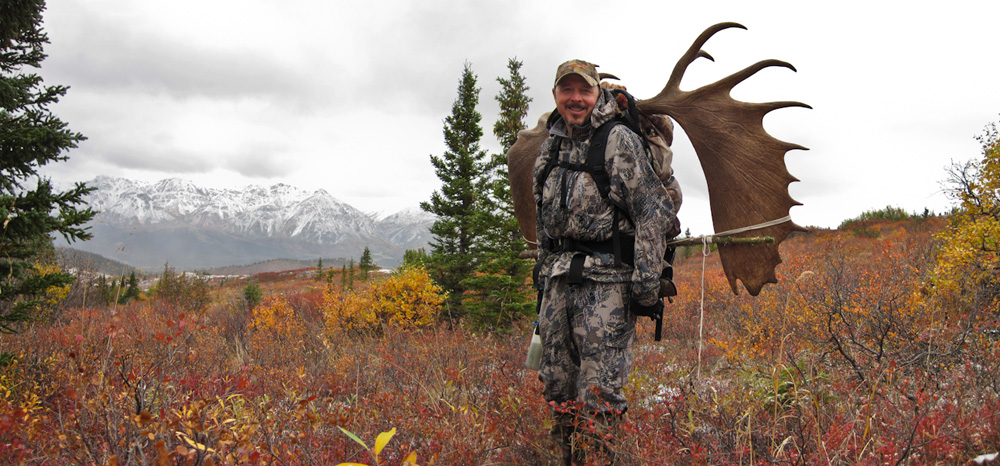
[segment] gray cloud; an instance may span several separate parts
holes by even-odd
[[[127,169],[156,171],[168,174],[187,174],[204,172],[212,168],[212,164],[207,162],[203,153],[180,153],[172,151],[157,151],[151,155],[146,147],[140,150],[133,149],[127,150],[120,150],[110,149],[103,151],[101,159],[115,166]]]
[[[999,64],[983,55],[1000,4],[959,4],[935,11],[850,1],[831,7],[782,0],[765,9],[749,2],[723,1],[710,8],[673,2],[621,1],[610,14],[605,0],[474,2],[460,0],[334,2],[318,0],[215,2],[155,2],[50,0],[45,24],[52,40],[42,73],[47,82],[73,86],[56,111],[72,128],[90,137],[54,175],[88,180],[97,174],[164,176],[200,174],[218,183],[252,180],[324,188],[366,210],[390,210],[423,201],[438,184],[427,156],[443,152],[442,120],[449,115],[464,62],[470,62],[479,79],[484,149],[498,150],[491,131],[496,115],[497,76],[506,76],[507,58],[521,58],[533,100],[527,124],[552,107],[550,80],[556,64],[573,57],[591,60],[620,76],[639,98],[659,92],[677,59],[705,26],[735,19],[751,29],[723,31],[704,46],[718,61],[699,60],[690,67],[681,88],[692,90],[763,58],[790,60],[800,71],[766,70],[735,89],[734,96],[748,101],[802,100],[816,110],[779,110],[765,120],[765,127],[778,138],[811,147],[809,152],[791,151],[785,159],[792,174],[803,181],[791,185],[793,197],[807,204],[792,210],[799,223],[836,226],[843,218],[893,202],[908,210],[942,209],[938,183],[949,160],[978,156],[973,136],[998,115],[1000,94],[993,92]],[[675,166],[691,202],[681,214],[688,226],[710,224],[705,206],[693,202],[706,196],[701,168],[687,142],[677,139]]]
[[[74,86],[92,91],[107,91],[152,94],[164,94],[177,99],[204,97],[215,99],[229,99],[247,96],[297,100],[307,106],[316,102],[318,93],[310,92],[308,98],[290,92],[294,89],[299,89],[302,83],[282,70],[267,66],[266,58],[248,53],[234,55],[208,51],[183,50],[164,42],[150,41],[139,42],[130,40],[120,41],[107,37],[104,43],[91,39],[80,48],[68,52],[65,57],[59,56],[50,69],[55,75],[71,75]]]
[[[288,57],[277,56],[251,47],[231,48],[168,36],[156,30],[145,30],[106,13],[104,9],[70,1],[49,2],[58,6],[59,11],[46,14],[54,25],[47,28],[54,43],[47,48],[49,56],[45,64],[46,75],[89,92],[106,92],[163,95],[175,99],[205,98],[223,100],[249,97],[270,99],[293,104],[305,108],[326,105],[334,98],[335,86],[314,75],[309,68],[310,64]]]
[[[287,176],[293,172],[293,166],[287,162],[290,157],[287,147],[279,144],[263,144],[243,147],[235,156],[229,157],[227,161],[221,164],[221,168],[227,169],[249,178],[260,178],[264,179]]]

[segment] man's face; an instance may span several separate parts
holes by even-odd
[[[570,74],[561,79],[553,90],[553,94],[558,112],[563,118],[567,126],[580,125],[587,121],[596,104],[599,95],[598,87],[589,85],[584,78],[576,74]]]

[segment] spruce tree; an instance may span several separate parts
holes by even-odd
[[[2,222],[0,233],[0,332],[15,332],[14,323],[30,320],[40,298],[49,287],[66,285],[74,280],[70,275],[57,272],[42,273],[34,266],[54,260],[51,234],[58,233],[68,241],[89,239],[90,235],[83,226],[96,214],[89,208],[81,208],[84,196],[93,190],[80,183],[65,191],[55,191],[49,179],[38,174],[39,168],[53,162],[65,161],[69,156],[62,154],[85,139],[81,134],[70,131],[65,123],[52,114],[49,107],[65,94],[68,88],[60,85],[44,86],[40,76],[25,69],[39,68],[45,57],[43,46],[49,40],[41,28],[44,0],[4,0],[0,6],[0,218]]]
[[[368,280],[369,276],[371,270],[374,270],[375,265],[372,259],[370,251],[368,247],[365,247],[361,258],[359,264],[359,268],[362,272],[363,280]]]
[[[254,280],[250,280],[244,288],[243,291],[243,300],[247,311],[251,311],[258,305],[259,305],[263,298],[263,290]]]
[[[140,297],[141,291],[139,288],[139,282],[136,276],[134,271],[132,271],[127,282],[127,287],[123,296],[125,300],[124,304],[133,299],[136,299]]]
[[[478,273],[464,282],[467,288],[474,291],[465,303],[473,322],[482,325],[503,325],[533,310],[532,294],[527,282],[532,266],[529,260],[519,259],[518,255],[527,249],[514,214],[507,165],[507,152],[516,141],[518,132],[525,128],[524,119],[527,115],[530,98],[526,94],[529,89],[524,78],[520,73],[522,63],[515,58],[508,61],[509,78],[497,78],[502,90],[495,98],[500,106],[500,116],[492,129],[503,149],[501,153],[493,154],[487,168],[487,179],[488,195],[480,198],[477,211],[484,235],[483,240],[477,243],[476,256],[480,258]]]
[[[325,275],[323,269],[322,258],[319,258],[317,266],[317,269],[315,279],[317,281],[321,281]]]
[[[349,264],[347,268],[347,289],[353,289],[354,279],[355,272],[354,271],[355,263],[353,258],[351,258]]]
[[[406,250],[404,253],[402,266],[403,268],[410,267],[418,267],[425,268],[429,260],[429,257],[424,248]]]
[[[483,236],[482,226],[477,211],[477,201],[486,195],[486,151],[479,147],[483,133],[480,123],[482,118],[477,109],[480,89],[476,87],[477,79],[470,64],[466,62],[458,88],[458,96],[454,102],[451,115],[445,119],[443,130],[447,149],[442,156],[430,155],[437,176],[442,182],[442,188],[432,194],[430,201],[421,203],[421,209],[436,215],[437,219],[430,229],[433,236],[431,244],[430,272],[435,280],[450,297],[447,304],[450,317],[455,318],[463,316],[461,304],[465,288],[461,282],[472,275],[477,264],[473,252],[474,246]]]
[[[113,300],[113,296],[112,291],[109,286],[107,282],[107,276],[101,275],[97,282],[97,293],[104,305],[112,304],[111,303]]]
[[[500,117],[494,125],[493,132],[502,146],[503,153],[493,155],[492,167],[502,168],[506,177],[507,158],[505,153],[513,146],[517,139],[518,132],[526,128],[524,121],[529,108],[529,103],[533,100],[526,94],[530,89],[520,71],[523,63],[514,58],[508,60],[509,78],[496,78],[501,85],[501,93],[494,98],[500,106]]]

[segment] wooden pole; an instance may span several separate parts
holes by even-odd
[[[740,237],[724,236],[718,237],[708,236],[707,241],[702,237],[683,238],[667,242],[668,246],[688,246],[701,245],[705,243],[723,246],[734,245],[747,245],[772,244],[776,241],[770,236],[746,237]]]

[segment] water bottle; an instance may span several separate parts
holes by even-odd
[[[542,353],[542,346],[538,326],[536,322],[532,335],[527,355],[525,366],[531,370],[538,370],[540,366],[540,362]]]

